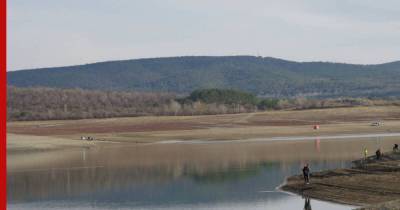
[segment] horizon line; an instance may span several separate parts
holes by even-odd
[[[74,64],[59,66],[36,67],[31,68],[17,69],[6,69],[6,72],[10,72],[30,70],[34,70],[54,68],[59,68],[79,66],[98,64],[105,63],[113,62],[132,61],[140,60],[161,59],[177,58],[198,57],[250,57],[266,59],[273,59],[285,61],[289,62],[302,63],[328,63],[335,64],[358,65],[366,66],[375,65],[381,65],[393,63],[400,62],[400,59],[385,62],[377,63],[370,63],[366,64],[346,62],[334,61],[321,60],[309,61],[302,61],[286,59],[278,57],[266,56],[257,55],[241,54],[236,55],[192,55],[170,56],[148,57],[144,57],[127,59],[123,59],[107,60],[90,62],[88,63]]]

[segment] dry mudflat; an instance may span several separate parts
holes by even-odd
[[[252,113],[198,116],[169,116],[155,117],[151,116],[143,117],[73,120],[51,121],[7,122],[7,132],[15,135],[42,136],[68,140],[79,140],[81,136],[92,136],[99,142],[111,142],[144,143],[169,140],[231,140],[275,137],[336,135],[353,134],[384,133],[391,133],[400,132],[400,107],[393,106],[384,106],[380,107],[362,107],[291,111],[273,111]],[[370,126],[373,121],[383,121],[385,126]],[[314,124],[322,125],[318,131],[311,128]],[[10,136],[9,140],[13,141],[13,136]]]

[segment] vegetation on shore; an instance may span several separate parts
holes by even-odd
[[[7,96],[7,118],[9,121],[30,120],[50,120],[125,117],[135,116],[196,115],[221,114],[244,113],[269,110],[326,108],[341,107],[385,105],[400,105],[400,100],[392,99],[342,98],[330,99],[296,98],[283,99],[271,98],[263,98],[257,97],[253,94],[235,90],[227,89],[210,89],[196,90],[186,97],[179,97],[172,93],[125,92],[105,91],[94,91],[78,89],[31,88],[20,88],[9,86]]]

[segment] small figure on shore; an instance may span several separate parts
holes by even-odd
[[[379,160],[381,159],[381,154],[382,156],[381,151],[379,148],[376,152],[376,159]]]
[[[399,144],[394,144],[393,151],[396,152],[399,150],[398,145]]]
[[[81,136],[81,140],[85,140],[90,141],[94,140],[94,137],[88,136]]]
[[[305,183],[308,184],[309,184],[309,180],[310,172],[309,165],[307,164],[306,163],[302,170],[303,171],[303,175]]]
[[[367,159],[368,153],[368,152],[367,148],[364,148],[364,159]]]

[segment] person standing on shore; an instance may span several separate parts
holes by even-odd
[[[379,160],[381,159],[382,154],[380,149],[379,148],[376,152],[376,159]]]
[[[364,157],[365,161],[367,158],[368,152],[367,148],[364,148]]]
[[[309,181],[310,171],[308,163],[306,164],[305,165],[302,170],[303,171],[303,175],[305,183],[308,184],[309,184]]]

